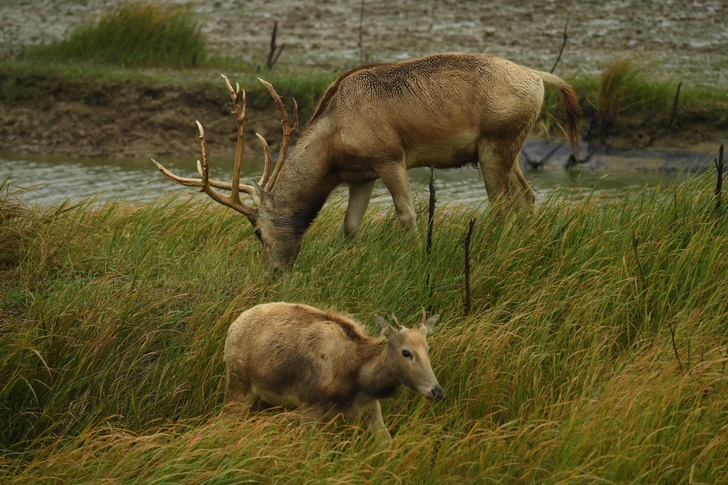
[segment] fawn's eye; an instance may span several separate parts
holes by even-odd
[[[255,229],[254,233],[257,238],[262,242],[262,234],[260,229]]]
[[[402,350],[402,353],[403,357],[408,358],[412,358],[412,355],[410,351],[408,350]]]

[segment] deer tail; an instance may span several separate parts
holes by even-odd
[[[561,97],[567,116],[567,131],[572,150],[577,162],[577,164],[580,160],[578,147],[579,135],[579,126],[582,116],[582,111],[576,94],[572,86],[561,78],[553,74],[539,71],[535,71],[535,74],[539,76],[544,83],[557,87],[560,91]]]

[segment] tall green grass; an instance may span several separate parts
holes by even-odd
[[[132,67],[145,66],[166,66],[180,68],[197,66],[205,61],[207,56],[204,38],[190,11],[184,8],[168,8],[149,3],[127,3],[104,15],[95,23],[85,24],[74,31],[68,39],[55,43],[37,47],[29,52],[30,58],[79,61],[86,61]]]
[[[648,79],[641,68],[629,59],[618,59],[605,67],[600,77],[596,94],[593,104],[597,111],[608,116],[615,116],[630,110],[641,109],[648,109],[654,111],[665,112],[670,109],[675,93],[676,86],[671,86],[664,82],[660,82]]]
[[[622,58],[609,63],[598,77],[592,78],[580,76],[569,80],[582,100],[582,105],[587,116],[595,116],[602,125],[609,125],[622,116],[646,119],[645,128],[659,120],[666,122],[670,117],[674,106],[679,80],[671,80],[657,79],[649,74],[649,66],[640,64],[630,59]],[[698,88],[688,85],[682,85],[678,99],[678,112],[683,116],[703,118],[708,115],[718,127],[725,123],[728,104],[728,91],[723,88]],[[557,132],[566,136],[565,123],[565,115],[558,90],[546,89],[541,115],[538,124],[538,129],[545,134]]]
[[[0,478],[17,483],[97,482],[208,483],[364,483],[728,483],[728,379],[727,221],[715,218],[711,181],[706,175],[661,192],[644,190],[612,202],[587,194],[578,200],[549,199],[531,213],[499,215],[488,206],[438,205],[432,255],[427,259],[421,241],[400,229],[389,207],[368,215],[362,232],[347,242],[341,233],[344,208],[329,203],[311,227],[293,273],[275,280],[265,276],[250,225],[238,214],[193,197],[163,198],[149,205],[130,201],[47,207],[26,207],[5,183],[0,198],[0,254],[12,255],[2,260],[0,284]],[[241,311],[258,303],[278,300],[297,301],[350,313],[373,329],[372,314],[393,312],[408,325],[418,320],[421,305],[441,315],[438,331],[431,336],[433,368],[446,392],[444,401],[431,405],[405,388],[395,399],[383,401],[384,420],[395,437],[390,446],[379,445],[359,426],[334,422],[319,428],[302,427],[296,413],[269,412],[230,420],[219,417],[223,395],[222,347],[228,326]],[[470,317],[463,317],[462,239],[471,217],[478,219],[472,242],[472,307]],[[426,201],[419,200],[420,229],[425,229]],[[674,327],[682,374],[671,342],[669,326]],[[644,280],[635,259],[632,237],[636,235]]]

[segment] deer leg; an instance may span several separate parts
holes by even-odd
[[[367,428],[370,433],[380,439],[388,441],[392,439],[383,421],[382,413],[380,404],[378,400],[372,400],[362,411]]]
[[[252,393],[250,384],[244,376],[240,373],[230,368],[226,368],[226,388],[225,392],[223,413],[227,414],[246,413],[252,410],[256,405],[257,398]]]
[[[526,180],[522,173],[518,161],[517,157],[511,172],[511,188],[515,188],[518,192],[516,206],[520,208],[531,207],[535,202],[535,194],[530,185]]]
[[[388,164],[383,167],[376,167],[375,170],[391,194],[398,217],[401,224],[411,231],[415,226],[416,220],[410,183],[408,178],[405,163],[400,161]]]
[[[518,207],[526,207],[532,204],[535,199],[535,195],[520,171],[517,159],[520,150],[513,148],[515,144],[505,146],[501,145],[494,147],[486,142],[480,142],[478,153],[481,171],[488,196],[493,203],[503,202],[502,210],[510,205]]]
[[[364,216],[370,200],[375,180],[369,182],[358,184],[348,184],[349,188],[349,198],[347,210],[344,223],[344,233],[347,237],[357,230],[360,226]]]
[[[230,392],[230,386],[226,391],[223,410],[223,414],[229,415],[244,414],[250,413],[252,411],[260,411],[260,400],[250,393],[246,394],[235,392]]]

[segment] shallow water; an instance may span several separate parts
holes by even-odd
[[[42,157],[0,152],[0,180],[10,177],[12,187],[26,203],[50,204],[93,197],[101,200],[127,198],[132,198],[138,201],[150,201],[167,192],[193,193],[195,189],[175,185],[162,176],[148,159],[72,159],[65,157]],[[539,201],[543,201],[556,192],[561,196],[572,197],[580,193],[594,192],[607,197],[618,197],[629,191],[661,185],[670,185],[685,179],[686,175],[680,171],[635,170],[633,166],[654,166],[654,153],[641,158],[633,154],[632,158],[619,157],[619,161],[629,160],[630,170],[625,169],[625,164],[610,163],[619,167],[608,172],[604,168],[604,158],[598,158],[587,168],[566,170],[559,161],[538,169],[524,169],[525,178],[531,183]],[[487,198],[480,171],[475,168],[465,168],[436,172],[437,198],[442,201],[467,202],[481,201]],[[195,162],[192,157],[162,159],[158,160],[175,174],[187,177],[196,177]],[[409,172],[413,190],[417,196],[426,196],[429,176],[429,169],[414,169]],[[241,180],[246,181],[259,178],[263,162],[247,161],[243,165]],[[211,167],[211,178],[230,180],[231,164],[227,167]],[[382,183],[377,182],[372,200],[389,201],[389,195]],[[543,149],[533,144],[527,147],[534,157]],[[345,185],[337,189],[337,194],[345,190]],[[201,201],[207,197],[203,194],[199,194]]]

